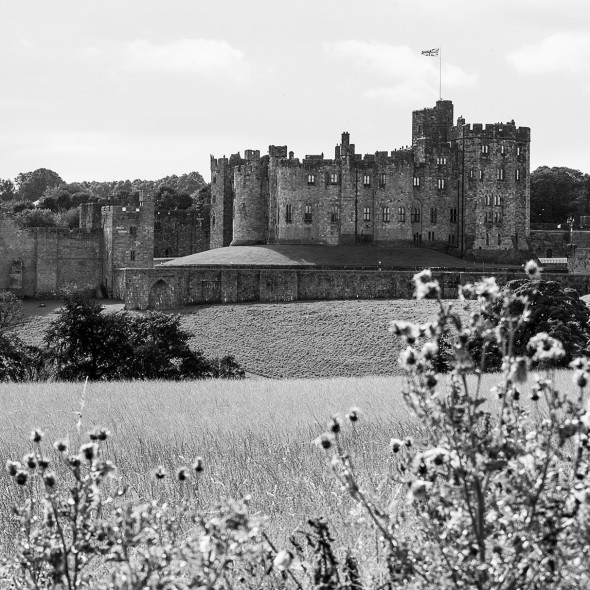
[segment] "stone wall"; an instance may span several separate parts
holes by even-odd
[[[19,229],[10,217],[0,217],[0,289],[14,289],[19,295],[27,297],[57,296],[67,289],[76,288],[94,293],[102,282],[102,237],[99,231],[92,232],[52,228]],[[15,270],[20,269],[17,280]]]
[[[386,298],[391,299],[411,299],[413,292],[412,278],[416,271],[376,270],[354,270],[311,268],[244,268],[157,267],[149,269],[123,269],[116,272],[117,296],[125,301],[126,309],[161,309],[211,303],[270,302],[282,302],[300,300],[352,299]],[[457,297],[458,285],[478,280],[490,274],[485,273],[454,271],[432,272],[435,279],[440,281],[445,299]],[[590,294],[590,272],[588,275],[552,274],[550,278],[564,285],[577,289],[580,294]],[[512,279],[525,278],[522,272],[504,271],[493,272],[500,285]]]
[[[541,257],[565,257],[569,255],[567,246],[570,242],[570,233],[569,228],[556,230],[531,230],[530,235],[530,241],[531,247],[536,256]],[[590,231],[584,230],[574,230],[571,235],[572,242],[578,248],[590,248]]]
[[[154,258],[181,257],[195,253],[209,250],[209,219],[207,215],[181,211],[155,212],[154,231]]]

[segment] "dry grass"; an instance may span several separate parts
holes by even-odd
[[[221,498],[251,495],[253,512],[268,515],[271,535],[281,542],[309,516],[325,515],[340,535],[353,544],[362,541],[349,500],[340,493],[327,465],[325,455],[312,442],[323,431],[328,417],[356,405],[363,409],[362,418],[354,432],[349,429],[346,439],[363,474],[364,485],[389,502],[399,490],[386,482],[390,470],[388,448],[390,438],[411,435],[419,441],[422,435],[419,426],[408,413],[402,399],[403,380],[397,377],[377,378],[317,380],[250,380],[239,382],[215,381],[188,383],[151,382],[90,384],[87,391],[82,434],[96,424],[107,426],[114,434],[109,453],[119,467],[123,480],[130,485],[129,498],[163,497],[175,501],[182,491],[172,484],[156,486],[150,477],[150,470],[161,463],[171,470],[201,454],[205,459],[206,469],[199,484],[199,502],[202,507],[212,506]],[[82,441],[75,428],[82,389],[81,384],[0,385],[3,412],[0,416],[0,460],[20,458],[26,450],[29,432],[34,427],[45,429],[49,442],[68,435],[74,446]],[[0,554],[9,547],[15,525],[10,523],[10,507],[18,497],[18,492],[3,471],[0,475]],[[558,376],[562,387],[570,388],[569,374],[564,372]],[[484,379],[485,391],[497,380],[493,374]]]
[[[437,312],[436,301],[394,300],[348,301],[323,301],[264,304],[214,305],[180,310],[183,327],[192,334],[191,346],[204,352],[206,356],[217,357],[232,354],[248,372],[272,378],[317,378],[399,374],[397,359],[402,346],[401,341],[387,331],[391,320],[403,320],[422,323],[434,318]],[[41,344],[44,331],[56,315],[50,314],[43,317],[30,315],[16,332],[29,344]]]

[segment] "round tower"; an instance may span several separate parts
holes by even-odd
[[[233,239],[230,245],[233,246],[263,244],[267,242],[268,220],[268,157],[260,158],[260,150],[246,150],[245,159],[242,164],[234,168],[234,189],[235,193],[233,223]]]

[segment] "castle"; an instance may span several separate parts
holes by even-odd
[[[284,146],[270,146],[267,155],[261,156],[259,150],[246,150],[243,159],[238,152],[229,158],[211,158],[211,197],[210,248],[257,244],[316,244],[331,245],[368,243],[391,245],[412,241],[461,256],[497,261],[520,261],[529,250],[530,172],[530,128],[516,126],[514,122],[468,125],[461,116],[454,126],[453,103],[447,100],[439,100],[435,107],[412,112],[412,144],[409,148],[358,155],[346,131],[331,160],[319,155],[308,155],[301,161]]]

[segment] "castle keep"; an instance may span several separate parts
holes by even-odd
[[[302,161],[284,146],[270,146],[267,155],[261,156],[260,150],[246,150],[243,158],[239,153],[227,158],[211,158],[211,199],[210,240],[212,248],[257,244],[319,244],[330,245],[370,243],[393,246],[410,240],[459,255],[489,260],[518,261],[528,252],[530,193],[530,128],[516,126],[514,122],[470,125],[461,117],[454,123],[452,101],[439,100],[435,107],[412,112],[412,145],[408,148],[365,155],[357,154],[348,132],[344,132],[331,160],[319,155],[306,155]]]

